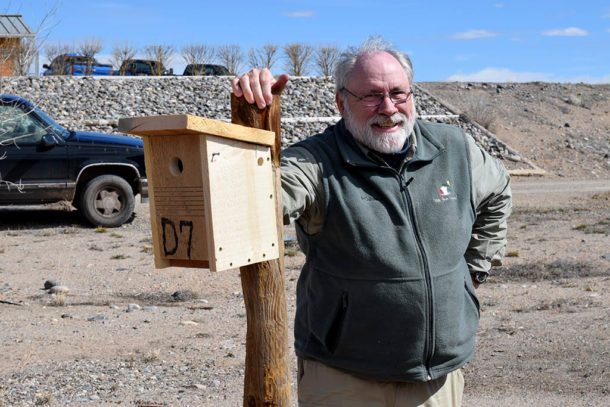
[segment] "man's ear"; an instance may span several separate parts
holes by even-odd
[[[342,117],[344,114],[344,110],[343,101],[339,94],[339,92],[336,92],[335,97],[336,103],[339,111]]]

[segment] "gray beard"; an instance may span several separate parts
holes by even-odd
[[[415,114],[410,118],[405,114],[398,112],[389,117],[384,115],[376,115],[367,121],[366,125],[358,125],[347,103],[344,102],[344,119],[346,128],[359,143],[375,151],[388,154],[401,151],[407,139],[413,130],[415,121]],[[372,125],[380,123],[384,123],[388,124],[389,122],[396,123],[403,122],[402,128],[395,132],[377,134],[373,132]],[[415,106],[412,101],[413,111],[415,113]]]

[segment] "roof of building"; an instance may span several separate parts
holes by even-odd
[[[8,14],[0,14],[0,38],[12,38],[35,37],[35,35],[30,28],[21,15],[15,14],[12,15]]]

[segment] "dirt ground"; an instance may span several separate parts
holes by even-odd
[[[610,84],[580,84],[534,82],[530,83],[489,83],[423,82],[418,84],[458,112],[476,120],[523,156],[547,172],[546,178],[562,177],[567,178],[610,180]]]
[[[50,405],[233,406],[242,405],[246,319],[238,270],[213,274],[206,270],[177,268],[154,269],[148,204],[138,204],[134,221],[117,229],[102,230],[88,227],[76,213],[56,208],[0,208],[0,362],[0,406]],[[465,406],[608,406],[610,386],[609,324],[610,318],[610,171],[603,157],[604,144],[607,152],[610,131],[607,114],[601,122],[591,120],[590,129],[600,129],[601,136],[589,138],[602,146],[595,151],[569,149],[545,135],[545,146],[503,140],[550,172],[545,178],[513,178],[514,211],[510,219],[506,262],[477,293],[483,307],[475,357],[464,369],[466,381]],[[287,295],[289,319],[295,314],[295,285],[304,256],[291,245],[286,258]],[[42,289],[47,279],[57,279],[70,290],[67,296],[50,295]],[[568,162],[564,154],[583,155],[587,162]],[[571,127],[590,119],[570,118]],[[178,300],[172,295],[181,289],[183,298]],[[499,114],[496,126],[507,125]],[[296,370],[294,356],[292,361],[293,383]],[[294,236],[290,226],[285,235]]]

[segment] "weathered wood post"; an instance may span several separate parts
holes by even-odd
[[[272,105],[262,110],[255,105],[248,104],[244,98],[238,98],[232,95],[231,106],[233,123],[275,132],[275,145],[272,151],[272,158],[275,188],[279,258],[241,267],[241,278],[247,317],[246,364],[244,386],[244,407],[265,407],[269,406],[286,407],[290,405],[290,381],[288,343],[288,324],[286,302],[281,187],[279,164],[281,146],[280,125],[280,103],[279,96],[275,96]]]

